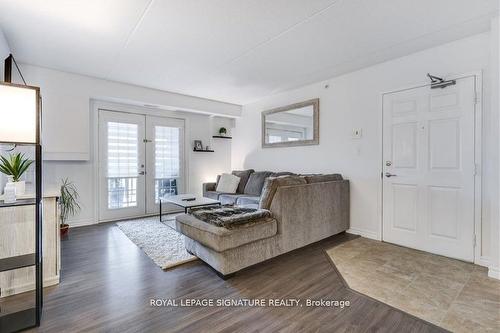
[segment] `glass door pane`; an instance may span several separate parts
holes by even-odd
[[[155,213],[159,212],[159,199],[164,196],[175,195],[183,193],[184,179],[184,121],[180,119],[148,116],[146,120],[147,135],[148,139],[147,150],[147,213]],[[175,207],[170,208],[175,209]]]
[[[137,179],[139,174],[138,133],[138,125],[134,124],[113,122],[107,122],[107,172],[108,194],[108,209],[116,209],[128,207],[137,207]]]
[[[100,186],[100,220],[106,220],[142,216],[145,212],[145,163],[144,158],[145,154],[143,141],[145,132],[145,116],[116,112],[99,110],[99,164]]]
[[[158,126],[154,125],[155,162],[155,203],[159,205],[159,198],[166,195],[177,195],[178,193],[177,183],[180,176],[180,135],[181,129],[176,127]]]

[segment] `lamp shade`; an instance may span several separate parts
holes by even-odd
[[[37,143],[38,133],[37,129],[38,123],[38,110],[39,88],[35,87],[25,86],[7,83],[0,83],[0,142],[25,143]]]

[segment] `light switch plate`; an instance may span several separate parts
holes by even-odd
[[[351,137],[354,139],[360,139],[362,136],[362,128],[353,128],[352,131]]]

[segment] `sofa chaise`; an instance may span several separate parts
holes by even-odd
[[[212,225],[200,220],[189,214],[182,214],[176,217],[176,229],[186,237],[185,244],[187,250],[212,267],[223,278],[227,278],[237,271],[344,231],[349,228],[349,180],[343,180],[340,175],[320,175],[302,176],[291,175],[278,177],[265,177],[261,196],[249,195],[244,191],[237,196],[230,197],[235,204],[245,202],[240,198],[258,197],[258,209],[266,209],[271,212],[271,216],[229,229]],[[223,199],[223,193],[213,193],[213,187],[207,187],[206,195]]]

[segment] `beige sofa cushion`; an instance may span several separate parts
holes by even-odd
[[[218,227],[202,221],[188,214],[183,214],[176,217],[176,228],[179,232],[213,250],[220,252],[235,248],[248,243],[274,236],[277,232],[277,224],[276,220],[272,218],[268,218],[251,222],[230,230],[222,227]]]
[[[264,184],[260,201],[259,206],[260,209],[270,209],[271,203],[275,193],[278,187],[285,186],[297,185],[306,184],[306,180],[302,177],[298,176],[281,176],[279,177],[271,177],[267,178]]]
[[[336,181],[343,180],[343,179],[342,175],[338,174],[325,174],[323,175],[305,175],[304,177],[306,181],[308,184],[332,181]]]

